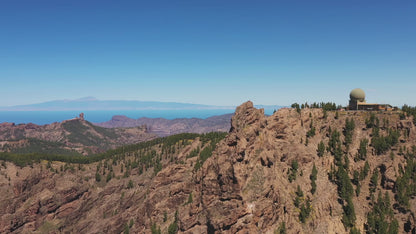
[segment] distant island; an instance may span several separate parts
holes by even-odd
[[[56,100],[45,102],[32,104],[0,107],[0,111],[85,111],[128,110],[230,110],[230,113],[235,111],[236,106],[222,106],[198,104],[174,102],[143,101],[133,100],[100,100],[93,97],[86,97],[72,100],[67,99],[61,100]],[[266,110],[272,110],[279,109],[284,106],[274,105],[256,105],[257,108],[263,108]]]
[[[85,111],[100,110],[182,110],[199,109],[203,110],[216,109],[228,109],[234,111],[235,107],[233,106],[220,106],[173,102],[142,101],[130,100],[99,100],[93,97],[87,97],[73,100],[57,100],[34,104],[0,107],[0,111],[64,111],[81,110]]]

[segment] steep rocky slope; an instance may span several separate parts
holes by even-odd
[[[230,128],[230,121],[233,114],[224,114],[226,115],[213,116],[205,119],[195,118],[185,118],[175,119],[171,120],[162,118],[146,118],[132,119],[125,116],[113,116],[111,120],[106,122],[99,123],[95,123],[95,125],[107,128],[112,128],[146,126],[149,133],[153,133],[159,136],[166,136],[181,133],[196,133],[219,132],[227,132]]]
[[[37,152],[42,153],[71,154],[82,154],[86,155],[100,152],[126,144],[131,144],[155,138],[155,135],[147,132],[146,128],[141,126],[133,128],[113,129],[107,129],[92,125],[91,123],[80,118],[76,118],[58,123],[58,122],[46,125],[24,124],[15,125],[14,123],[0,123],[0,152],[31,153]]]
[[[221,138],[202,136],[189,138],[177,137],[119,154],[100,162],[78,166],[59,162],[34,164],[21,169],[8,162],[1,167],[0,186],[2,197],[0,205],[0,232],[41,232],[120,233],[128,230],[132,233],[163,233],[176,230],[181,233],[274,233],[284,230],[288,233],[323,233],[374,232],[379,233],[383,230],[395,233],[415,232],[416,192],[416,131],[412,117],[401,118],[398,112],[325,112],[321,109],[281,109],[271,116],[265,117],[263,111],[256,109],[250,101],[237,108],[229,134],[217,144],[211,156],[212,146]],[[380,148],[377,140],[387,138],[388,145]],[[377,214],[383,211],[384,222],[380,223]],[[321,141],[324,145],[324,151],[318,151]]]

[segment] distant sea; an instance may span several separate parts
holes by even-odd
[[[96,123],[108,121],[115,115],[124,115],[130,118],[136,119],[141,117],[174,119],[177,118],[190,118],[194,117],[199,118],[206,118],[211,116],[231,113],[235,110],[225,109],[220,109],[216,110],[211,110],[133,110],[97,111],[0,111],[0,123],[7,122],[12,122],[17,124],[24,123],[32,123],[40,125],[53,123],[54,122],[59,122],[77,117],[80,113],[84,113],[85,120]]]
[[[207,118],[213,116],[234,113],[234,110],[228,109],[212,109],[208,110],[123,110],[107,111],[109,110],[101,111],[0,111],[0,123],[9,122],[17,124],[24,123],[32,123],[40,125],[53,123],[54,122],[59,122],[77,117],[80,113],[84,113],[85,119],[90,122],[96,123],[108,121],[115,115],[124,115],[133,119],[137,119],[142,117],[155,118],[164,118],[168,119],[183,118]],[[265,109],[265,114],[269,115],[273,113],[273,110],[269,110]]]

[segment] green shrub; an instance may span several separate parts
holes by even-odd
[[[129,189],[133,188],[134,186],[133,181],[131,180],[129,180],[127,187]]]

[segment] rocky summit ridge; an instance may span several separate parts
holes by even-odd
[[[232,119],[230,133],[223,139],[219,135],[172,136],[159,141],[154,141],[94,163],[76,165],[68,163],[44,161],[20,168],[9,162],[2,162],[0,173],[0,191],[3,195],[0,205],[0,233],[28,233],[39,232],[64,233],[68,232],[91,233],[267,233],[335,233],[415,233],[416,191],[416,129],[411,116],[406,116],[399,112],[370,112],[326,111],[322,109],[280,109],[271,116],[265,116],[263,110],[254,108],[252,102],[246,102],[237,108]]]

